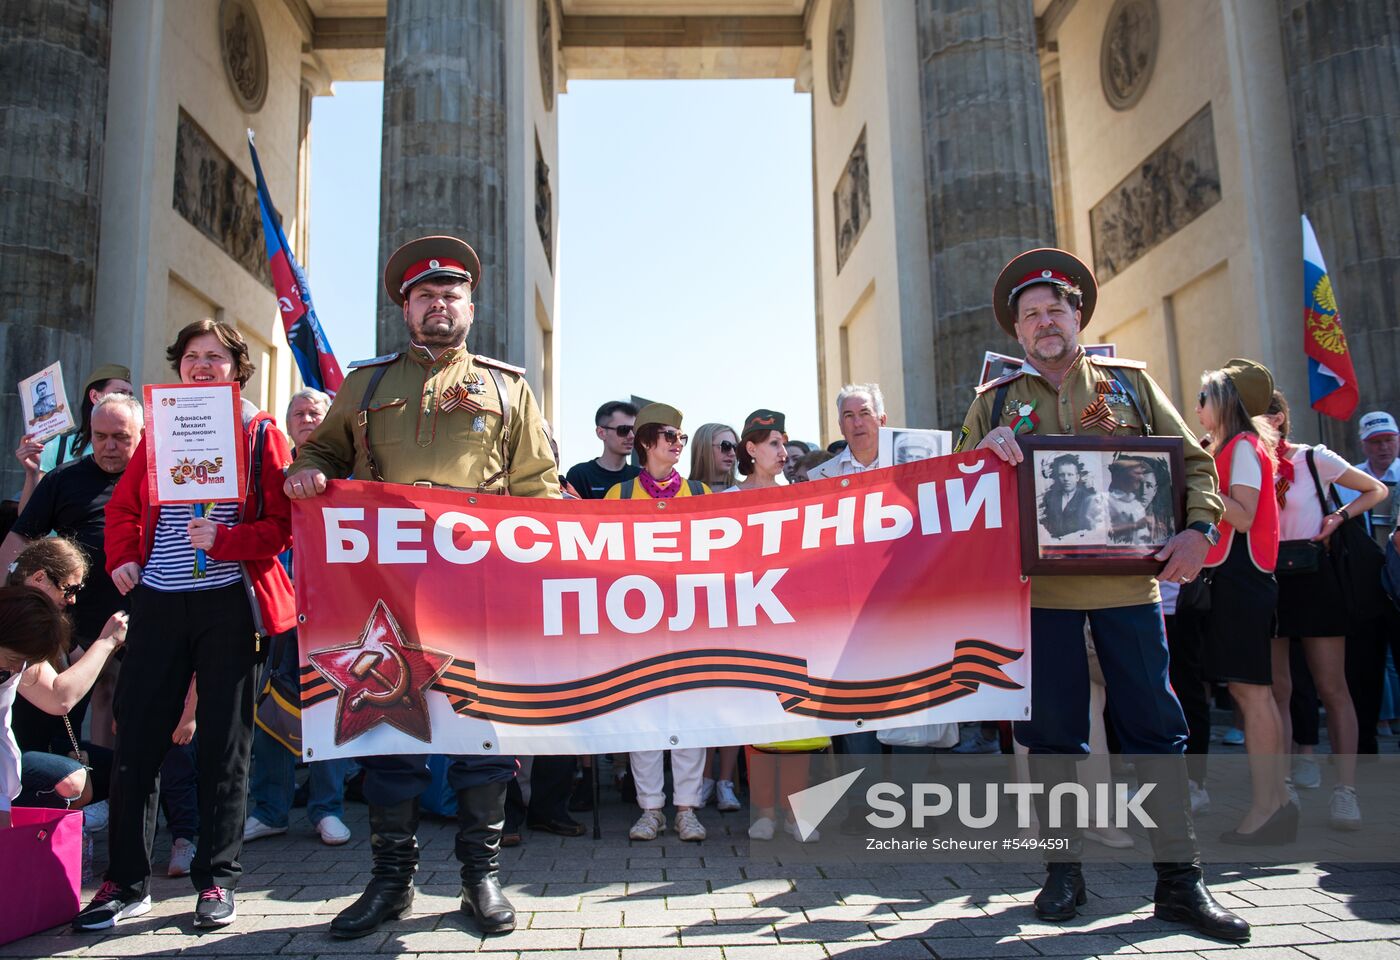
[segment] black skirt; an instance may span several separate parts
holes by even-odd
[[[1236,682],[1267,685],[1272,683],[1271,648],[1279,590],[1274,575],[1257,569],[1250,555],[1246,536],[1237,531],[1229,553],[1223,564],[1205,571],[1211,578],[1211,610],[1206,616],[1203,670],[1205,678],[1214,682]]]
[[[1278,636],[1293,638],[1314,637],[1345,637],[1349,624],[1346,604],[1332,559],[1329,554],[1322,554],[1317,570],[1307,572],[1278,574],[1279,594],[1277,609]]]

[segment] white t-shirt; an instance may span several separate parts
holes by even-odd
[[[1310,539],[1320,531],[1324,515],[1332,511],[1330,502],[1325,508],[1319,501],[1308,466],[1306,455],[1309,449],[1313,450],[1315,464],[1324,495],[1328,495],[1328,489],[1349,467],[1349,463],[1323,445],[1314,446],[1298,445],[1292,448],[1290,459],[1294,469],[1294,480],[1285,495],[1285,501],[1280,512],[1280,540],[1297,540]]]
[[[11,809],[13,800],[21,791],[21,752],[11,729],[11,718],[22,671],[0,685],[0,810],[7,811]]]
[[[1240,440],[1235,445],[1232,452],[1230,478],[1230,486],[1242,486],[1260,491],[1262,484],[1262,471],[1259,455],[1252,445],[1246,440]]]

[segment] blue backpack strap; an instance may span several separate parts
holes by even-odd
[[[687,478],[686,482],[690,496],[696,496],[703,495],[704,491],[703,483],[699,481]]]
[[[634,478],[633,480],[625,481],[621,486],[619,497],[621,499],[632,499],[635,487],[638,481]]]

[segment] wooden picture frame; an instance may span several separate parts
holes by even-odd
[[[1164,564],[1151,558],[1169,538],[1185,528],[1184,442],[1181,437],[1064,436],[1026,434],[1017,438],[1026,456],[1018,468],[1018,502],[1021,525],[1022,572],[1028,575],[1156,575]]]

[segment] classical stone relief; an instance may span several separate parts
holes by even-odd
[[[222,58],[229,84],[236,100],[245,112],[254,113],[261,109],[268,91],[268,57],[263,32],[253,4],[250,0],[220,0],[220,34]]]
[[[173,194],[174,209],[267,287],[273,288],[265,250],[261,217],[255,186],[234,164],[186,112],[181,108],[178,121]]]
[[[1105,96],[1111,106],[1119,110],[1129,109],[1140,99],[1149,83],[1155,64],[1159,40],[1159,18],[1156,0],[1117,0],[1109,15],[1101,47],[1101,81]]]
[[[552,271],[552,192],[549,180],[549,167],[544,159],[537,132],[535,142],[536,151],[535,180],[535,219],[548,261]]]
[[[848,91],[851,76],[854,41],[854,9],[853,0],[834,0],[829,19],[827,60],[830,98],[833,104],[839,106],[844,102]]]
[[[554,54],[553,21],[551,0],[539,0],[538,9],[539,34],[538,41],[538,55],[544,106],[547,111],[552,110],[555,98],[554,83]]]
[[[837,272],[841,270],[871,217],[871,208],[866,143],[866,132],[863,127],[834,192]]]
[[[1221,183],[1209,104],[1173,134],[1090,211],[1095,268],[1100,282],[1108,280],[1221,200]]]

